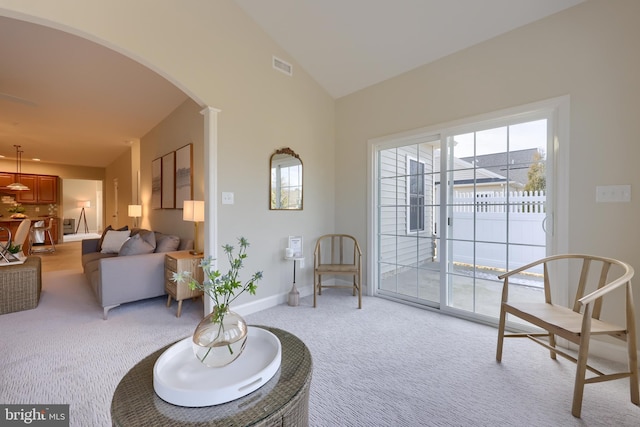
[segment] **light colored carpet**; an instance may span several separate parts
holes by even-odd
[[[318,308],[313,310],[311,297],[303,298],[299,307],[283,305],[246,316],[248,322],[286,329],[301,338],[311,350],[314,366],[310,403],[310,426],[636,426],[640,417],[640,408],[630,404],[626,380],[586,386],[582,419],[575,419],[570,412],[575,365],[565,360],[552,361],[545,350],[526,340],[507,340],[501,365],[495,362],[496,329],[377,298],[364,297],[362,310],[356,309],[356,299],[339,289],[331,289],[319,298]],[[44,273],[44,288],[40,304],[36,309],[0,316],[1,363],[0,368],[0,403],[70,403],[71,426],[109,426],[111,396],[122,376],[142,358],[161,347],[192,333],[202,313],[202,302],[185,301],[181,318],[175,318],[176,304],[167,309],[164,297],[125,305],[110,311],[109,320],[104,321],[82,274],[75,271]]]

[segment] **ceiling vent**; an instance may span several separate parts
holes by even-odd
[[[292,65],[281,59],[273,55],[272,60],[272,64],[273,68],[286,74],[290,76],[292,76],[292,72],[293,70]]]

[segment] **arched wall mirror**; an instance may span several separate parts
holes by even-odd
[[[289,148],[281,148],[271,155],[270,162],[270,210],[302,210],[303,206],[303,171],[302,162],[298,154]]]

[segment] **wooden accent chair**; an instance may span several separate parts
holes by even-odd
[[[577,364],[573,399],[572,414],[576,417],[580,418],[585,384],[614,380],[629,377],[631,402],[640,405],[639,390],[634,305],[631,282],[634,272],[633,268],[626,263],[613,259],[596,256],[575,254],[566,254],[547,257],[503,274],[499,278],[504,280],[501,305],[496,358],[500,363],[502,357],[503,341],[504,337],[527,337],[550,350],[550,357],[554,359],[559,355]],[[594,335],[607,335],[626,341],[628,356],[628,371],[615,373],[605,374],[587,364],[590,339]],[[553,304],[551,300],[551,283],[550,272],[557,263],[575,259],[581,267],[575,300],[571,309]],[[543,264],[545,302],[518,302],[508,301],[509,279],[515,280],[514,276]],[[618,309],[614,308],[613,312],[625,311],[625,326],[620,326],[600,320],[604,297],[618,288],[625,291],[625,306]],[[507,313],[520,318],[546,331],[546,333],[519,333],[505,334],[505,323]],[[563,338],[578,346],[577,359],[556,347],[556,336]],[[596,375],[586,379],[586,370],[590,371]],[[607,298],[607,304],[615,303],[617,298]],[[585,295],[587,288],[596,288]],[[538,337],[548,337],[548,341],[543,341]],[[593,265],[595,271],[590,275],[590,269]],[[611,270],[613,278],[607,279]],[[567,261],[575,265],[576,261]]]
[[[358,308],[360,309],[362,305],[362,253],[359,245],[356,239],[352,236],[344,234],[328,234],[318,238],[314,252],[314,302],[313,306],[316,307],[316,301],[317,295],[322,295],[322,288],[352,288],[354,297],[358,293]],[[353,279],[352,284],[348,285],[332,284],[334,285],[322,285],[322,275],[349,276]]]

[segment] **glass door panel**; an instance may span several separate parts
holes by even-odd
[[[447,169],[443,174],[447,179],[445,214],[447,218],[446,245],[447,260],[445,273],[447,294],[446,307],[471,313],[475,315],[497,318],[499,313],[502,283],[497,277],[503,272],[546,255],[546,234],[544,228],[546,212],[546,150],[548,145],[547,120],[531,121],[453,135],[447,138]],[[524,283],[513,282],[512,290],[515,298],[527,298],[541,290],[541,282],[536,278],[530,278]]]
[[[501,273],[546,256],[549,238],[545,230],[547,211],[547,149],[551,146],[547,118],[520,122],[505,118],[499,126],[479,125],[477,130],[455,133],[414,136],[389,142],[389,146],[376,148],[375,220],[377,294],[438,308],[468,317],[498,320],[502,283],[498,278]],[[510,283],[510,299],[526,301],[541,297],[542,292],[542,272],[515,277]]]
[[[434,184],[439,178],[439,172],[434,169],[434,152],[437,146],[432,142],[423,141],[378,151],[377,161],[378,175],[377,189],[378,199],[377,204],[378,272],[378,293],[396,298],[414,301],[422,301],[432,305],[438,305],[440,297],[440,269],[436,255],[436,239],[434,231],[436,213],[439,207],[435,202]]]

